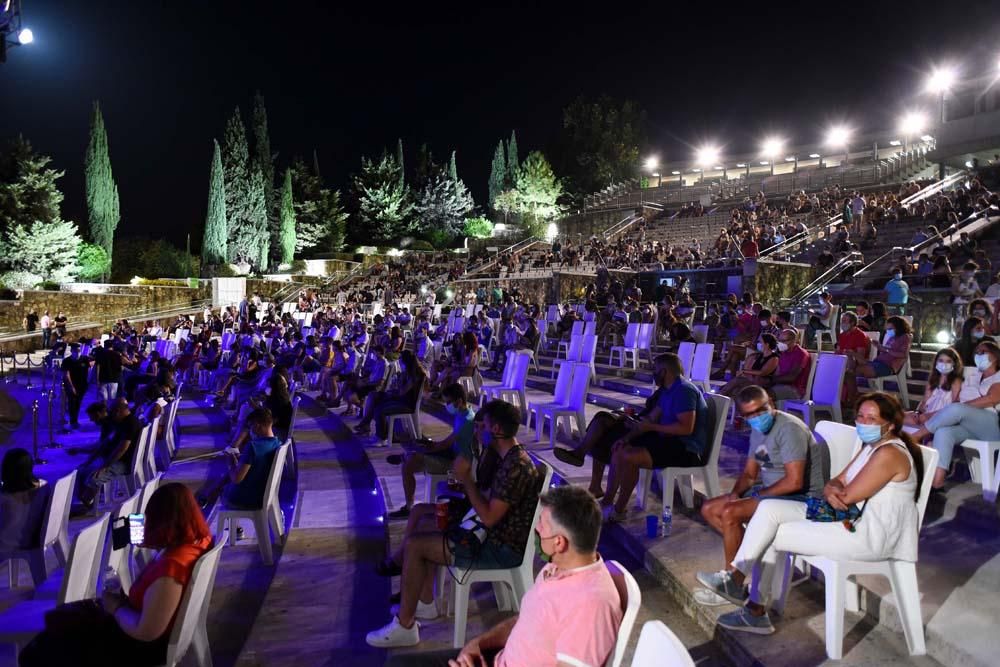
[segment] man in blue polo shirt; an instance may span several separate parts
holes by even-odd
[[[614,508],[611,518],[621,520],[625,518],[627,505],[638,480],[639,469],[660,469],[668,467],[694,467],[704,465],[708,452],[708,406],[700,390],[682,375],[682,365],[677,354],[665,353],[654,359],[654,380],[662,389],[658,403],[645,420],[634,422],[629,433],[613,445],[608,491],[601,503]]]
[[[273,417],[267,408],[258,408],[251,412],[247,418],[247,423],[250,430],[251,438],[237,459],[235,454],[230,455],[229,484],[223,492],[224,503],[229,507],[243,509],[260,509],[263,504],[267,481],[269,475],[274,454],[281,444],[280,440],[273,435]]]

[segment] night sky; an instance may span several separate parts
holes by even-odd
[[[967,49],[999,51],[1000,3],[891,2],[781,3],[739,2],[740,11],[722,11],[727,3],[602,3],[600,12],[583,11],[584,4],[555,6],[413,3],[401,10],[388,3],[74,1],[24,0],[24,22],[34,30],[35,44],[11,49],[0,71],[0,140],[22,133],[66,171],[64,217],[85,222],[82,168],[92,99],[102,103],[124,219],[119,234],[165,236],[180,244],[190,230],[194,248],[200,245],[213,137],[221,138],[226,119],[238,103],[248,120],[254,90],[264,92],[270,119],[271,143],[281,171],[296,154],[309,157],[316,148],[326,184],[345,190],[362,154],[376,154],[402,136],[411,168],[420,143],[427,142],[439,162],[457,149],[459,173],[482,204],[496,140],[517,129],[521,158],[531,149],[552,149],[559,136],[562,109],[579,94],[634,98],[648,111],[650,151],[668,159],[689,156],[693,146],[711,138],[733,151],[753,148],[761,137],[777,130],[793,141],[814,141],[831,122],[846,120],[859,129],[891,128],[902,109],[931,104],[918,90],[931,65],[942,60],[968,61]]]

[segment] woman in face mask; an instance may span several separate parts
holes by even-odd
[[[955,446],[967,439],[993,441],[1000,440],[1000,428],[998,424],[997,407],[1000,401],[1000,349],[995,342],[987,341],[977,344],[974,356],[975,372],[970,372],[964,381],[959,396],[960,402],[949,404],[928,420],[912,437],[919,440],[933,435],[933,445],[940,455],[937,469],[934,473],[934,488],[942,488],[950,466]]]
[[[987,335],[984,322],[980,317],[974,316],[967,318],[963,324],[961,337],[956,341],[954,347],[965,366],[972,366],[974,363],[974,358],[975,350],[979,343],[986,341],[991,343],[994,339]]]
[[[908,321],[898,315],[887,318],[884,336],[881,343],[877,345],[877,354],[875,360],[857,365],[856,376],[867,378],[890,377],[898,374],[908,358],[913,336],[911,327]],[[849,397],[853,399],[857,394],[856,383],[847,382]]]
[[[904,423],[909,426],[919,426],[925,423],[935,414],[949,404],[958,402],[963,382],[964,366],[957,352],[951,348],[943,348],[937,352],[934,364],[928,379],[923,398],[915,411],[907,411]]]
[[[774,631],[766,611],[772,588],[771,584],[779,552],[876,561],[890,558],[906,562],[917,562],[918,514],[916,500],[923,474],[921,451],[903,430],[904,411],[895,396],[880,391],[862,395],[856,405],[856,429],[863,446],[844,470],[830,480],[824,488],[824,498],[834,510],[862,509],[861,517],[853,521],[854,530],[847,529],[843,522],[817,522],[806,520],[806,503],[770,498],[761,502],[750,521],[740,548],[733,561],[740,583],[753,572],[755,565],[762,565],[759,581],[752,587],[747,606],[720,617],[719,622],[723,627],[766,634]]]
[[[742,368],[735,377],[718,390],[723,396],[734,397],[745,387],[754,383],[767,388],[771,383],[771,378],[777,369],[779,356],[778,347],[778,342],[775,336],[769,333],[765,333],[761,335],[755,351],[750,353]]]

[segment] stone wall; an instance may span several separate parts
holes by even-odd
[[[774,262],[763,259],[747,260],[743,263],[743,289],[752,293],[756,301],[774,306],[783,304],[783,300],[791,297],[809,284],[815,278],[815,268],[807,264],[784,262]]]

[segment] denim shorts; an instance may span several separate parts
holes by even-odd
[[[875,377],[882,377],[895,376],[896,372],[888,365],[881,361],[876,359],[871,362],[871,366],[875,372]]]

